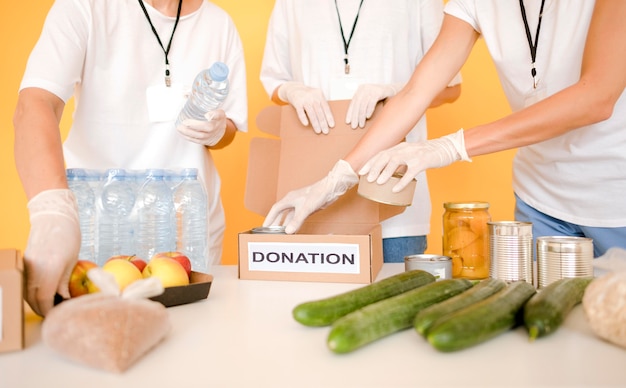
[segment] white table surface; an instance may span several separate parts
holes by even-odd
[[[602,341],[594,336],[587,323],[581,306],[577,306],[560,329],[552,335],[530,343],[524,328],[518,328],[478,346],[454,353],[440,353],[433,348],[412,329],[391,335],[349,354],[335,355],[325,346],[329,328],[311,328],[303,326],[292,319],[291,310],[298,303],[335,294],[361,286],[356,284],[238,280],[236,266],[217,266],[212,270],[215,277],[208,299],[191,304],[169,308],[172,330],[164,341],[122,374],[115,374],[90,368],[65,359],[43,344],[40,337],[41,320],[28,311],[26,317],[26,348],[22,351],[0,354],[0,388],[43,387],[364,387],[521,387],[626,386],[626,350]],[[403,264],[386,264],[377,280],[403,270]]]

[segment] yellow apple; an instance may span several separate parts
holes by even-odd
[[[102,268],[105,271],[111,273],[114,277],[121,291],[124,290],[125,287],[134,282],[143,278],[141,271],[130,261],[122,258],[114,258],[105,262]]]
[[[177,251],[168,251],[166,252],[160,252],[155,254],[152,258],[161,257],[168,257],[173,259],[177,261],[182,265],[186,272],[188,277],[190,277],[192,268],[191,262],[188,256],[181,252]]]
[[[140,258],[135,255],[115,255],[110,257],[107,261],[109,261],[115,259],[121,259],[129,261],[135,265],[139,270],[140,272],[144,269],[146,265],[146,261]]]
[[[161,282],[164,288],[176,286],[189,285],[189,278],[185,269],[179,262],[169,257],[163,256],[158,257],[152,257],[142,272],[144,278],[155,277],[161,280]]]
[[[87,276],[87,272],[89,269],[97,267],[97,264],[91,261],[85,260],[78,260],[73,269],[68,286],[71,297],[75,297],[99,291],[99,290]]]

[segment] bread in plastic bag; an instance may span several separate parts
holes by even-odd
[[[42,339],[45,344],[69,359],[103,370],[120,373],[126,370],[158,344],[171,329],[169,314],[164,306],[147,298],[158,295],[164,291],[161,282],[155,278],[149,278],[133,282],[121,294],[112,276],[99,268],[95,268],[89,271],[88,275],[101,291],[97,293],[89,294],[67,300],[53,308],[46,317],[42,325]]]
[[[626,349],[626,250],[611,248],[607,253],[596,260],[609,265],[604,267],[607,272],[593,280],[586,288],[582,301],[583,309],[592,330],[598,337],[622,347]]]

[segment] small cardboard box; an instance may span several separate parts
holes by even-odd
[[[295,235],[257,234],[247,231],[239,233],[239,279],[372,283],[383,265],[381,221],[404,211],[405,207],[385,205],[368,200],[358,195],[356,186],[329,206],[311,215]],[[346,155],[366,132],[367,128],[355,130],[343,123],[350,101],[336,101],[330,103],[336,124],[327,135],[314,133],[313,129],[301,125],[293,108],[289,105],[266,107],[257,117],[258,129],[278,138],[253,138],[250,145],[245,202],[245,207],[265,217],[272,205],[290,191],[313,183],[324,177],[337,161]]]
[[[23,260],[19,251],[12,249],[0,249],[0,353],[5,352],[23,349],[24,345],[24,312],[23,289],[24,282],[23,273]]]

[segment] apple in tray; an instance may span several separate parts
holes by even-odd
[[[206,299],[209,293],[212,282],[213,275],[191,271],[191,263],[189,259],[184,253],[174,251],[156,253],[150,260],[143,273],[144,277],[151,276],[159,276],[163,283],[165,288],[163,294],[149,299],[159,302],[168,307],[191,303],[202,299]]]
[[[167,252],[160,252],[153,255],[152,259],[160,257],[167,257],[172,259],[178,262],[182,265],[186,272],[189,279],[191,277],[192,267],[191,262],[188,256],[181,252],[177,251],[169,251]]]
[[[92,282],[87,275],[88,270],[97,267],[97,264],[91,261],[85,260],[78,260],[75,265],[70,276],[68,287],[71,298],[91,293],[98,292],[99,290]]]
[[[143,278],[154,277],[160,279],[164,288],[189,285],[190,280],[190,276],[185,266],[179,261],[173,257],[168,256],[167,253],[158,253],[151,258],[142,272]]]
[[[143,278],[142,273],[133,262],[125,257],[116,257],[114,256],[105,262],[101,269],[112,274],[119,286],[120,290],[122,290],[132,283]]]
[[[107,261],[109,261],[115,259],[120,259],[124,260],[129,261],[133,264],[138,268],[141,273],[147,264],[147,262],[141,258],[135,255],[115,255],[110,257]]]

